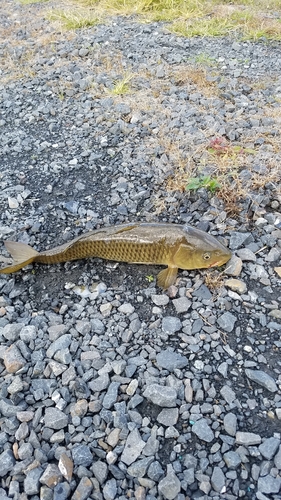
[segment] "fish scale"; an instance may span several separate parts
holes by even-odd
[[[135,243],[118,239],[106,242],[100,240],[86,241],[84,240],[70,246],[62,252],[60,247],[43,252],[34,259],[35,262],[48,263],[55,264],[64,261],[70,261],[90,257],[97,257],[105,259],[127,262],[150,262],[155,263],[162,262],[165,256],[168,252],[164,247],[159,245]],[[57,250],[55,254],[53,250]]]

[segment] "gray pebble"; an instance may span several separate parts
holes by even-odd
[[[82,445],[74,446],[72,449],[72,455],[73,461],[75,465],[81,465],[85,467],[86,467],[90,466],[93,462],[93,456],[88,446],[81,444]]]
[[[120,103],[115,106],[115,110],[120,113],[126,115],[131,113],[131,108],[125,103]]]
[[[137,460],[137,459],[141,453],[145,445],[145,443],[141,438],[138,430],[134,429],[128,436],[125,445],[125,447],[120,458],[122,462],[123,462],[127,465],[130,465]]]
[[[163,318],[162,323],[162,329],[165,333],[172,334],[173,334],[180,330],[182,326],[182,324],[179,318],[171,316],[167,316]]]
[[[231,232],[231,233],[229,246],[231,250],[235,250],[242,246],[253,241],[252,233],[234,232],[235,231]]]
[[[82,478],[79,483],[71,498],[71,500],[87,500],[90,496],[91,492],[93,488],[93,484],[91,480],[87,477],[82,477]]]
[[[144,458],[137,461],[128,467],[127,472],[130,476],[135,477],[144,477],[149,466],[152,463],[153,459],[152,457],[147,457],[149,458]]]
[[[151,384],[144,390],[143,396],[148,399],[155,404],[161,407],[172,407],[176,406],[177,393],[175,389],[171,387],[162,386],[157,384]]]
[[[173,426],[177,423],[179,414],[179,412],[177,408],[164,408],[159,414],[157,418],[157,421],[161,424],[168,427]]]
[[[133,313],[135,309],[135,307],[128,303],[123,303],[118,309],[118,311],[124,314],[129,315]]]
[[[23,328],[21,324],[11,323],[10,323],[5,326],[4,326],[2,334],[6,339],[11,341],[14,342],[20,337],[20,333],[22,329]]]
[[[265,261],[270,262],[275,262],[275,261],[280,259],[280,250],[277,248],[271,248],[268,254],[266,255],[265,260]]]
[[[46,352],[46,356],[50,358],[52,358],[56,352],[69,347],[70,343],[71,345],[72,338],[71,334],[65,334],[63,335],[62,335],[50,345]]]
[[[210,442],[215,438],[214,433],[210,426],[208,424],[206,420],[207,419],[202,418],[202,419],[196,421],[192,426],[192,431],[196,434],[198,438],[206,442]]]
[[[269,474],[267,475],[259,478],[258,481],[258,490],[262,492],[263,493],[270,494],[279,493],[281,485],[281,479],[280,477],[276,477],[276,478]]]
[[[225,271],[224,271],[227,275],[236,277],[240,275],[242,270],[242,260],[238,257],[236,255],[232,255],[231,259],[226,263]]]
[[[105,500],[114,500],[117,494],[117,484],[116,479],[113,478],[108,481],[105,484],[103,488],[103,495]]]
[[[221,388],[220,393],[226,401],[229,405],[230,404],[235,400],[236,396],[234,391],[227,385],[225,385]]]
[[[158,461],[153,461],[155,462],[152,462],[148,469],[147,474],[148,477],[154,481],[159,481],[164,475],[164,471],[161,465]]]
[[[278,451],[274,458],[274,463],[276,468],[277,467],[280,471],[281,469],[281,446],[280,446]]]
[[[217,322],[220,327],[221,328],[227,332],[232,332],[233,329],[237,320],[237,317],[233,315],[233,314],[229,312],[225,312],[218,318]]]
[[[187,312],[190,309],[191,305],[191,301],[186,297],[180,297],[176,299],[175,299],[172,301],[177,313],[179,313],[178,314]]]
[[[261,436],[257,434],[249,432],[245,432],[239,431],[236,434],[236,443],[240,445],[248,446],[259,445],[261,442]]]
[[[157,436],[157,428],[155,425],[151,430],[151,434],[146,443],[144,448],[143,449],[142,454],[146,456],[153,456],[158,452],[159,448],[159,442]]]
[[[108,373],[104,373],[97,377],[96,379],[92,380],[88,383],[88,387],[94,392],[99,392],[104,390],[108,388],[110,381]]]
[[[111,382],[111,383],[108,388],[107,392],[105,395],[102,403],[104,408],[109,409],[110,409],[117,400],[119,385],[120,387],[120,383],[116,382]]]
[[[274,437],[271,437],[264,440],[259,447],[259,450],[261,453],[267,460],[271,460],[279,447],[280,443],[280,439],[278,439]]]
[[[237,418],[235,414],[231,413],[227,413],[224,417],[224,419],[223,423],[225,431],[231,436],[235,436],[236,435],[237,425]]]
[[[96,318],[92,320],[91,321],[91,325],[92,331],[93,333],[102,334],[104,331],[105,327],[103,323],[100,319]]]
[[[212,294],[206,285],[202,284],[199,288],[192,293],[193,296],[199,298],[203,300],[208,300],[212,298]]]
[[[15,459],[12,451],[8,449],[7,449],[0,454],[0,477],[4,477],[7,473],[11,471],[15,463]]]
[[[57,325],[53,325],[48,328],[49,338],[51,342],[53,342],[66,333],[68,329],[66,325],[59,324]],[[22,335],[23,331],[22,333],[21,331],[21,337]]]
[[[163,295],[152,295],[151,298],[154,304],[158,306],[164,306],[168,304],[170,299],[169,298],[167,295],[161,294]]]
[[[25,402],[21,402],[20,404],[16,405],[13,404],[12,401],[3,397],[0,401],[0,410],[1,414],[5,417],[9,417],[16,416],[17,413],[26,409],[26,405],[27,406]]]
[[[29,342],[37,337],[37,330],[35,326],[31,325],[30,325],[22,328],[20,332],[20,337],[23,341],[28,343]]]
[[[221,468],[217,466],[215,466],[211,477],[211,483],[212,487],[215,491],[219,493],[222,492],[223,488],[224,488],[226,479],[224,474]]]
[[[181,369],[187,366],[188,362],[187,358],[176,352],[172,351],[169,349],[162,351],[156,355],[156,361],[158,365],[159,366],[168,370],[172,372],[175,369]]]
[[[237,469],[237,468],[241,463],[241,458],[239,454],[234,451],[229,451],[223,455],[223,458],[228,468],[229,467],[231,469]]]
[[[265,388],[271,392],[277,392],[278,388],[273,378],[265,372],[260,370],[257,370],[245,369],[245,372],[246,376],[259,385]]]
[[[167,469],[167,475],[160,481],[158,486],[158,490],[164,497],[165,498],[169,500],[172,500],[176,498],[181,489],[181,484],[174,472],[171,464],[168,464]]]
[[[227,362],[222,362],[218,367],[217,369],[220,374],[221,372],[221,374],[225,379],[227,376],[228,366]]]
[[[28,495],[35,495],[39,493],[40,487],[40,482],[39,482],[41,475],[42,477],[43,470],[40,466],[31,470],[27,473],[25,478],[24,481],[24,492]]]
[[[70,486],[68,483],[64,482],[62,483],[60,483],[55,486],[53,492],[53,500],[67,500],[68,497],[69,499],[70,491]]]
[[[241,258],[242,261],[256,262],[257,257],[256,256],[254,252],[247,248],[244,248],[237,250],[236,255]]]
[[[101,486],[105,481],[106,481],[108,473],[108,468],[107,464],[100,460],[98,460],[93,462],[91,469],[93,471],[94,475],[98,481]]]
[[[59,430],[62,429],[67,426],[68,422],[68,416],[63,412],[57,408],[46,408],[45,413],[44,420],[46,428],[47,427],[55,430]]]

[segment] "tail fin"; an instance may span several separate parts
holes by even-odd
[[[34,262],[35,258],[39,253],[26,244],[20,242],[8,241],[4,241],[6,248],[12,256],[14,260],[14,264],[10,266],[0,269],[0,273],[5,274],[12,273],[17,271],[29,264]]]

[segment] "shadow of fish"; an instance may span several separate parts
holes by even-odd
[[[212,236],[202,231],[187,225],[183,225],[159,223],[130,223],[117,226],[107,227],[88,232],[62,245],[43,252],[38,252],[22,242],[5,241],[5,245],[15,261],[13,265],[0,269],[0,273],[10,273],[15,272],[27,265],[34,262],[48,264],[52,264],[92,257],[97,257],[110,260],[141,264],[167,265],[168,267],[159,272],[156,283],[165,290],[176,281],[178,268],[188,270],[220,266],[230,259],[231,253],[228,249]]]

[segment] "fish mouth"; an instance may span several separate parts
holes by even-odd
[[[208,266],[208,268],[210,268],[218,266],[218,261],[214,263],[213,263]]]
[[[209,265],[208,268],[217,267],[219,267],[226,263],[228,259],[226,260],[222,260],[224,261],[219,260]]]

